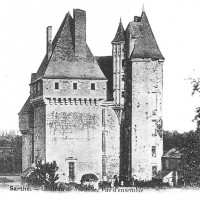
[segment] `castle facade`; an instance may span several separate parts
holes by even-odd
[[[133,177],[142,180],[150,180],[161,168],[161,157],[163,153],[162,136],[162,107],[163,85],[163,65],[164,59],[157,44],[144,10],[140,17],[135,17],[124,30],[121,19],[117,31],[112,43],[112,56],[94,57],[86,41],[86,12],[79,9],[73,9],[73,17],[67,13],[56,35],[52,41],[52,27],[47,27],[46,38],[46,54],[37,72],[31,74],[30,95],[19,113],[19,125],[23,140],[22,153],[23,151],[22,171],[28,169],[37,158],[49,162],[55,160],[59,167],[59,174],[62,180],[68,182],[72,181],[79,182],[83,174],[94,174],[101,180],[108,180],[119,174],[121,179],[128,180]]]

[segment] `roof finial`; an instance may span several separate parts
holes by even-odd
[[[121,16],[120,18],[120,23],[122,23]]]
[[[144,4],[143,3],[142,9],[142,13],[145,12]]]

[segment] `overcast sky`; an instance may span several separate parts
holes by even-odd
[[[7,0],[0,2],[0,54],[1,58],[0,75],[0,129],[18,129],[18,113],[25,102],[29,94],[29,86],[31,74],[36,72],[45,54],[46,48],[46,27],[50,25],[53,26],[53,38],[56,33],[65,15],[69,10],[72,15],[74,7],[86,10],[87,18],[87,42],[95,56],[111,55],[111,42],[116,32],[120,17],[125,28],[127,27],[128,22],[132,21],[135,15],[141,16],[143,2],[144,4],[146,13],[150,23],[160,49],[165,58],[164,69],[164,130],[170,130],[187,131],[195,128],[193,121],[195,107],[200,105],[200,100],[199,95],[191,96],[192,88],[191,81],[187,79],[192,76],[198,77],[200,70],[200,2],[197,0],[169,0],[165,1],[157,0],[117,0],[113,1],[105,0],[57,0],[53,1],[49,0]]]

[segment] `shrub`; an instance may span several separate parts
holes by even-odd
[[[55,160],[51,163],[47,162],[48,163],[42,163],[42,161],[37,161],[34,170],[29,174],[25,178],[28,183],[35,187],[41,187],[45,189],[46,190],[57,190],[57,184],[59,183],[55,182],[59,179],[58,174],[56,174],[57,169],[58,171],[58,167]]]
[[[81,179],[81,184],[84,184],[82,183],[87,182],[94,181],[94,182],[98,181],[98,179],[96,175],[92,174],[84,174]]]

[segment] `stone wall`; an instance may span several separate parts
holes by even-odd
[[[120,136],[119,123],[118,118],[115,112],[112,108],[108,107],[107,110],[107,133],[105,138],[106,142],[106,169],[107,177],[109,178],[113,178],[114,175],[119,175],[119,166],[120,160],[119,162],[120,144]]]
[[[159,127],[159,123],[162,123],[162,93],[163,95],[162,86],[162,64],[157,61],[147,61],[145,62],[133,62],[132,65],[132,130],[132,174],[136,176],[138,179],[147,180],[151,179],[152,175],[152,167],[156,166],[158,172],[161,168],[161,157],[163,153],[162,127]],[[155,147],[155,154],[152,155],[152,152]]]
[[[80,98],[105,99],[106,97],[106,83],[105,81],[85,80],[67,80],[55,79],[53,80],[49,79],[45,79],[43,82],[44,85],[43,88],[44,95],[50,97],[57,97]],[[95,90],[91,90],[91,83],[95,83]],[[77,88],[75,91],[73,88],[73,83],[77,83]],[[55,84],[56,82],[59,83],[59,89],[55,89]]]
[[[74,9],[73,11],[74,25],[75,31],[74,29],[75,35],[75,56],[80,57],[86,58],[86,12],[82,10],[78,9]]]
[[[34,107],[34,158],[39,158],[45,160],[45,153],[46,149],[45,145],[46,141],[45,142],[46,138],[46,109],[44,104],[36,104]],[[34,160],[35,162],[35,159]]]
[[[31,163],[32,153],[32,136],[31,134],[27,132],[27,133],[22,135],[22,172],[27,169],[27,168],[31,166],[32,162]]]
[[[59,173],[62,181],[69,181],[69,162],[74,162],[75,168],[75,181],[78,182],[80,181],[82,175],[89,173],[96,174],[100,179],[102,176],[102,120],[102,111],[101,106],[81,105],[47,105],[46,136],[46,160],[51,161],[56,160],[59,167]]]
[[[25,131],[25,132],[29,130],[29,113],[22,113],[24,114],[19,114],[19,127],[20,131],[23,131],[21,132]]]

